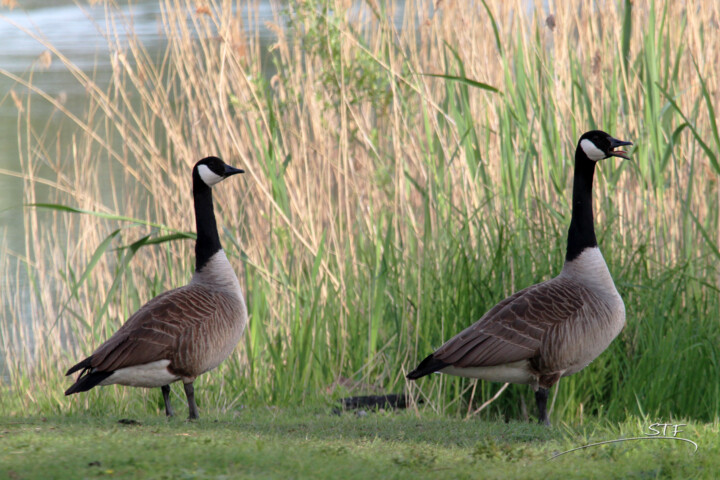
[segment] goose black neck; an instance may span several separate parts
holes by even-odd
[[[576,258],[587,248],[596,247],[597,243],[594,228],[592,201],[592,187],[596,163],[588,158],[578,146],[575,157],[575,165],[572,200],[572,213],[567,245],[566,262],[570,262]]]
[[[204,183],[195,172],[193,176],[193,193],[195,212],[197,239],[195,247],[196,259],[196,271],[200,271],[206,265],[210,258],[222,248],[220,242],[214,213],[212,193],[211,188]]]

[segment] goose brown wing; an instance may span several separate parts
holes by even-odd
[[[139,365],[170,358],[187,331],[197,327],[206,319],[212,316],[215,310],[212,292],[195,285],[191,288],[183,287],[165,293],[153,299],[142,307],[109,339],[92,354],[92,367],[100,371],[111,371],[130,366]]]
[[[502,301],[485,314],[481,319],[448,341],[433,354],[434,358],[461,368],[499,365],[532,358],[539,354],[543,338],[547,331],[579,314],[583,306],[583,300],[577,289],[582,287],[559,278],[555,278],[546,282],[532,286],[518,292]]]

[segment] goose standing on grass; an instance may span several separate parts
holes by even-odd
[[[245,328],[247,321],[247,310],[239,282],[221,246],[213,208],[212,187],[226,178],[245,171],[227,165],[217,157],[208,157],[197,162],[192,171],[194,205],[197,232],[195,273],[188,285],[161,294],[143,306],[108,340],[91,355],[68,370],[67,375],[80,371],[77,381],[66,391],[66,395],[86,391],[98,385],[117,384],[148,388],[161,387],[167,416],[174,416],[169,397],[171,383],[182,379],[188,404],[190,421],[199,418],[194,396],[193,382],[199,375],[216,367],[233,352]]]
[[[596,162],[614,156],[629,159],[626,152],[614,149],[633,143],[616,139],[602,131],[594,130],[581,135],[576,149],[571,218],[564,267],[557,277],[521,290],[497,304],[479,320],[452,338],[421,362],[406,378],[414,380],[434,372],[493,381],[531,385],[535,391],[540,423],[550,424],[546,409],[549,388],[561,378],[580,371],[605,350],[622,329],[625,322],[625,307],[598,247],[594,229],[592,202],[592,186]]]

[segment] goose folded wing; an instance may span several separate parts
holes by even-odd
[[[202,301],[205,296],[212,297],[211,293],[198,292],[197,288],[190,290],[186,288],[179,288],[157,297],[145,305],[132,316],[128,320],[114,335],[93,354],[93,368],[102,371],[111,371],[126,367],[138,365],[171,358],[172,354],[189,331],[196,329],[208,318],[214,314],[213,302]]]
[[[522,290],[504,300],[490,310],[478,321],[448,341],[433,354],[434,357],[446,363],[462,368],[500,365],[532,358],[538,355],[545,335],[559,324],[577,315],[583,306],[583,300],[571,287],[561,282],[551,280]]]

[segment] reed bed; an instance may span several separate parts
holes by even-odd
[[[574,146],[580,134],[595,127],[635,142],[631,160],[608,159],[599,166],[594,195],[599,243],[627,306],[627,326],[606,353],[582,372],[559,382],[553,417],[579,423],[587,415],[619,420],[631,414],[712,420],[720,407],[720,187],[720,141],[715,110],[720,92],[719,4],[709,1],[549,2],[549,11],[521,0],[502,2],[417,1],[397,2],[314,0],[279,4],[271,28],[278,37],[267,53],[260,48],[258,23],[243,21],[239,11],[256,12],[255,2],[162,0],[161,28],[168,46],[160,56],[151,55],[136,37],[121,35],[133,25],[112,2],[105,3],[107,38],[114,73],[107,87],[99,85],[48,44],[53,60],[63,62],[87,92],[87,106],[77,115],[36,88],[31,76],[18,78],[19,129],[26,204],[38,204],[39,191],[50,192],[50,208],[25,208],[26,256],[2,258],[5,277],[25,268],[31,280],[30,292],[2,291],[2,339],[11,377],[0,399],[4,411],[19,415],[35,405],[47,411],[123,411],[134,406],[159,412],[159,393],[112,387],[65,399],[63,370],[103,341],[140,305],[165,289],[185,284],[193,270],[192,221],[189,170],[196,159],[214,153],[249,173],[216,192],[222,240],[246,292],[251,323],[235,355],[199,382],[201,408],[228,410],[244,404],[290,404],[331,400],[347,393],[409,390],[427,408],[459,415],[470,414],[501,385],[437,376],[409,385],[403,376],[418,360],[516,289],[550,278],[562,267],[569,215]],[[40,130],[30,120],[34,104],[47,101],[72,123],[72,140],[58,145],[51,121]],[[528,387],[513,386],[479,415],[523,417],[522,401],[531,399]],[[91,213],[67,212],[60,204]]]

